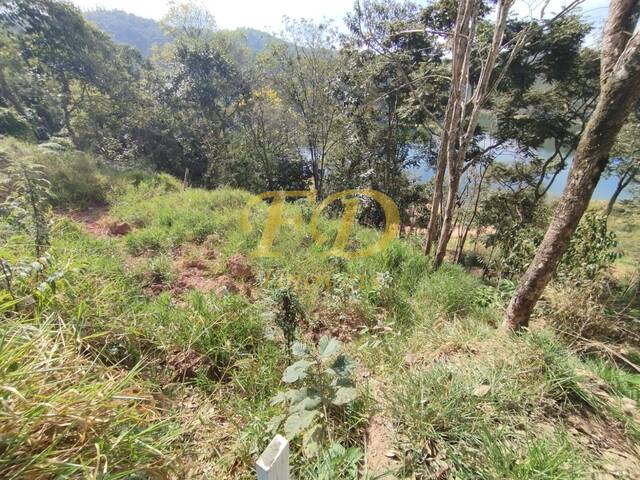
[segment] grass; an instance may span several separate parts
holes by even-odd
[[[618,260],[615,265],[618,274],[622,277],[637,274],[637,267],[640,262],[640,246],[638,240],[640,233],[640,209],[631,205],[628,201],[616,203],[608,222],[609,228],[615,232],[620,245],[620,251],[623,255]],[[604,202],[593,202],[596,208],[605,208]]]
[[[10,322],[3,323],[0,345],[0,383],[2,387],[2,454],[0,458],[0,470],[3,478],[41,478],[89,476],[106,468],[104,478],[125,478],[134,475],[154,475],[171,469],[175,459],[167,447],[178,440],[182,427],[155,405],[154,390],[140,375],[140,364],[126,371],[101,365],[79,355],[76,345],[66,342],[57,325],[49,321],[38,325]]]
[[[289,361],[273,317],[275,289],[290,287],[305,311],[296,338],[309,344],[327,332],[342,339],[349,354],[357,360],[357,382],[362,399],[343,413],[334,443],[325,445],[318,458],[304,458],[298,438],[291,439],[293,473],[299,478],[359,478],[367,457],[367,430],[370,417],[382,414],[391,424],[386,446],[401,460],[392,464],[398,478],[430,478],[439,474],[454,478],[587,478],[603,469],[598,448],[570,428],[571,418],[595,419],[606,426],[616,450],[637,446],[637,423],[614,405],[638,397],[638,375],[603,357],[581,355],[545,325],[519,337],[506,334],[498,328],[504,293],[486,285],[459,266],[447,265],[433,273],[418,244],[406,239],[394,240],[382,254],[348,261],[327,255],[331,242],[315,245],[307,227],[282,226],[273,248],[281,257],[256,257],[253,252],[261,236],[266,207],[257,207],[252,215],[253,232],[244,232],[239,219],[250,194],[235,190],[183,190],[179,182],[165,175],[118,175],[100,194],[111,204],[109,218],[134,227],[126,236],[95,238],[67,218],[58,218],[52,231],[51,262],[45,273],[61,277],[47,285],[43,273],[14,279],[13,294],[0,289],[0,477],[5,478],[253,478],[253,463],[275,433],[271,421],[284,412],[270,400],[282,387],[281,376]],[[246,259],[256,281],[245,282],[251,291],[223,294],[195,289],[174,289],[185,262],[203,262],[203,278],[233,277],[228,260],[239,253]],[[15,267],[32,262],[29,240],[15,231],[0,246],[0,256]],[[85,196],[73,184],[57,181],[69,207]],[[352,248],[376,241],[377,232],[357,227]],[[336,220],[323,218],[319,227],[331,240],[336,233]],[[308,207],[299,203],[286,206],[285,215],[305,214]],[[594,392],[593,377],[604,383],[608,399]],[[89,164],[87,176],[103,175]],[[163,288],[152,293],[147,287],[160,284]]]

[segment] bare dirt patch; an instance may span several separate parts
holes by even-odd
[[[59,210],[55,214],[69,218],[77,223],[81,224],[86,231],[93,236],[97,237],[114,236],[125,236],[133,230],[133,226],[126,222],[117,221],[109,216],[109,207],[105,205],[99,205],[86,208],[83,210],[72,211],[68,210]]]
[[[311,313],[310,318],[305,321],[306,327],[312,341],[317,342],[323,335],[329,335],[344,342],[349,342],[356,338],[361,334],[362,330],[368,323],[368,318],[364,313],[356,309],[345,306],[344,309],[320,307]]]
[[[229,274],[215,273],[221,270],[221,265],[216,261],[220,256],[217,252],[204,248],[198,249],[190,245],[188,252],[178,250],[176,253],[177,257],[173,265],[178,274],[178,278],[168,289],[177,295],[181,295],[192,288],[205,293],[214,293],[219,297],[231,294],[240,294],[252,299],[252,283],[255,277],[246,257],[237,253],[226,262],[226,268]]]
[[[108,214],[109,208],[105,205],[90,207],[81,211],[76,211],[60,210],[56,211],[56,215],[67,217],[77,223],[81,224],[87,232],[96,237],[100,237],[108,235],[108,228],[106,224],[108,220]]]
[[[370,371],[363,366],[359,366],[357,370],[356,375],[360,382],[366,382],[377,406],[381,407],[370,417],[366,435],[367,440],[366,449],[366,465],[367,473],[372,476],[380,475],[384,475],[392,472],[400,466],[398,457],[395,451],[393,450],[392,431],[391,423],[386,416],[384,411],[383,386],[381,381],[373,377]]]
[[[255,280],[255,276],[247,258],[243,255],[238,253],[229,258],[227,262],[227,269],[230,274],[233,278],[241,281],[252,282]]]

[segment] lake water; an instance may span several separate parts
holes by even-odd
[[[606,178],[602,176],[594,193],[592,199],[597,200],[609,200],[613,194],[617,185],[617,177]],[[559,197],[562,193],[565,187],[568,177],[570,167],[570,163],[566,169],[559,174],[549,191],[549,195],[553,197]],[[511,151],[507,148],[500,153],[495,159],[498,161],[509,163],[515,160],[516,156],[515,152]],[[422,167],[413,171],[424,181],[429,180],[434,174],[432,169],[426,167]],[[542,158],[547,158],[552,155],[553,151],[551,146],[544,146],[536,150]],[[630,196],[628,191],[623,191],[618,200],[628,198]],[[573,157],[571,154],[569,163]]]

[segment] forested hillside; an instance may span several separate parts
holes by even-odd
[[[218,29],[213,14],[197,2],[174,2],[159,24],[117,11],[82,12],[68,2],[53,0],[0,0],[0,478],[194,478],[255,479],[255,462],[277,433],[289,439],[291,476],[303,479],[634,479],[640,477],[640,95],[640,2],[612,0],[600,44],[587,41],[594,32],[576,3],[516,17],[512,0],[421,1],[375,0],[357,2],[340,30],[321,22],[287,19],[281,39],[247,29],[231,32]],[[595,188],[604,177],[616,185],[607,201],[592,201]],[[567,178],[560,198],[549,195],[562,178]]]
[[[110,36],[115,42],[137,48],[145,57],[149,56],[154,45],[161,47],[167,43],[171,42],[171,38],[167,36],[160,23],[150,19],[144,18],[118,10],[95,9],[83,12],[85,18]],[[278,39],[269,33],[249,28],[239,28],[235,32],[245,37],[248,48],[255,54],[265,51],[269,45]]]
[[[109,35],[115,42],[131,46],[136,48],[146,57],[150,56],[153,45],[156,45],[160,47],[171,41],[165,34],[158,22],[151,19],[144,18],[118,10],[114,10],[96,9],[83,12],[84,17],[90,22]]]

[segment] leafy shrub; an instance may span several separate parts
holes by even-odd
[[[289,287],[284,287],[277,290],[274,295],[275,300],[277,305],[277,309],[275,313],[275,320],[278,327],[282,330],[289,358],[292,358],[292,347],[295,340],[295,336],[298,325],[304,314],[302,307],[294,291]]]
[[[35,141],[35,134],[28,121],[12,109],[0,107],[0,135],[8,135],[27,141]]]
[[[562,281],[576,282],[589,281],[593,279],[601,272],[611,266],[620,255],[616,250],[618,245],[615,234],[607,230],[607,218],[589,211],[581,221],[556,272],[556,277]],[[528,226],[526,227],[513,227],[503,236],[500,245],[502,253],[500,260],[500,271],[507,276],[516,276],[525,272],[544,236],[544,230]]]
[[[325,336],[320,339],[317,351],[310,351],[304,344],[296,343],[293,347],[293,353],[299,360],[285,370],[282,380],[288,384],[297,384],[301,388],[288,390],[277,395],[272,401],[274,405],[286,403],[288,408],[284,429],[288,439],[292,439],[303,434],[303,450],[307,456],[316,456],[324,444],[332,439],[332,421],[335,414],[356,400],[358,395],[350,376],[355,366],[347,356],[340,353],[341,345],[336,339]],[[277,418],[275,422],[281,422],[285,418]]]
[[[9,176],[7,183],[11,189],[9,195],[0,207],[0,214],[6,218],[8,223],[18,231],[26,233],[30,238],[34,247],[35,257],[42,257],[50,243],[51,211],[50,200],[51,196],[50,183],[45,177],[42,166],[25,161],[21,160],[11,163],[7,171]]]
[[[43,157],[45,173],[51,183],[53,194],[52,198],[54,206],[67,207],[85,207],[91,205],[100,205],[106,203],[109,189],[109,182],[106,176],[99,171],[98,164],[94,158],[84,153],[74,151],[57,154],[48,154]]]
[[[599,273],[608,268],[621,256],[617,251],[618,244],[615,233],[608,231],[606,217],[589,211],[581,221],[571,240],[569,247],[562,260],[557,273],[559,279],[571,282],[581,282],[593,280]]]

